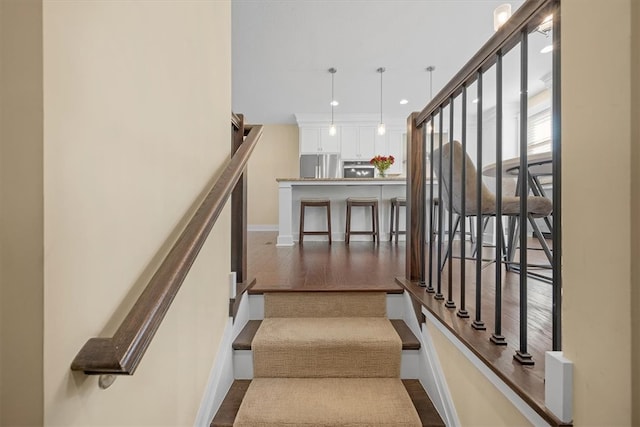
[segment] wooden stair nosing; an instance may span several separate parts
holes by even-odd
[[[404,386],[408,393],[417,412],[423,427],[444,427],[445,425],[444,421],[443,421],[419,380],[415,379],[403,379],[402,381]]]
[[[239,409],[242,401],[251,382],[251,380],[234,380],[231,386],[213,419],[209,427],[232,427]]]
[[[402,341],[402,350],[420,350],[420,342],[402,319],[390,319],[392,325],[401,339]],[[260,320],[249,320],[248,322],[234,341],[232,345],[233,350],[251,350],[252,341],[262,321]]]
[[[419,381],[420,380],[411,379],[402,381],[421,421],[422,427],[444,427],[445,425],[442,419]],[[210,425],[210,427],[232,427],[240,407],[242,401],[252,380],[234,380],[234,381]]]
[[[275,287],[271,289],[266,288],[256,289],[252,287],[247,290],[247,293],[251,295],[261,295],[265,293],[294,292],[383,292],[387,294],[403,294],[404,290],[402,287],[396,284],[391,284],[388,287],[382,288],[331,288],[324,285],[320,285],[316,288],[303,287],[277,288]]]

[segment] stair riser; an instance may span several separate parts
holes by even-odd
[[[400,351],[391,356],[387,351],[380,352],[368,347],[351,347],[347,349],[339,346],[329,346],[320,348],[316,347],[312,350],[308,348],[300,349],[254,351],[254,377],[283,378],[289,377],[302,378],[334,378],[338,377],[347,378],[398,378],[400,374]]]
[[[387,317],[390,319],[404,319],[404,294],[387,294],[386,299],[386,303]],[[258,294],[249,294],[249,319],[254,320],[260,320],[264,319],[264,295]]]
[[[233,355],[234,379],[253,379],[254,375],[253,370],[253,352],[250,350],[234,350]],[[402,350],[400,374],[401,379],[415,379],[419,378],[420,370],[420,355],[419,350]]]

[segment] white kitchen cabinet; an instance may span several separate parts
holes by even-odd
[[[343,126],[341,129],[341,139],[342,143],[341,152],[341,158],[344,160],[352,160],[369,161],[376,153],[375,127],[371,126]]]
[[[389,168],[388,173],[404,173],[404,159],[406,151],[406,130],[401,129],[387,130],[387,150],[386,155],[392,155],[395,160],[393,165]]]
[[[361,159],[369,161],[373,157],[377,154],[376,140],[375,138],[377,134],[375,126],[360,126],[359,129],[359,147],[360,151]]]
[[[329,135],[329,127],[305,127],[300,129],[300,154],[307,154],[330,153],[340,153],[340,132],[333,136]]]
[[[344,126],[340,128],[341,138],[341,158],[344,160],[355,160],[359,159],[358,127],[352,126]]]

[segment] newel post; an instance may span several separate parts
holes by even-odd
[[[244,283],[247,279],[247,170],[245,168],[236,185],[231,196],[231,271],[236,272],[237,283]],[[237,114],[237,122],[232,127],[232,140],[231,155],[233,156],[243,143],[244,137],[244,116],[241,114]]]
[[[407,187],[406,191],[407,207],[406,212],[407,216],[406,251],[406,278],[424,285],[425,281],[425,213],[426,194],[425,190],[426,180],[426,168],[424,127],[417,127],[417,118],[419,113],[415,112],[407,118]]]

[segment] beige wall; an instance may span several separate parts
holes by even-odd
[[[42,1],[25,0],[17,1],[0,1],[0,212],[0,425],[40,425],[43,418],[43,379],[42,375],[43,341],[43,248],[42,114]]]
[[[248,224],[253,225],[278,225],[278,185],[275,178],[297,178],[299,174],[299,160],[298,127],[294,125],[265,125],[262,138],[255,149],[249,162],[248,201]],[[247,122],[251,124],[251,117],[246,117]]]
[[[562,79],[563,241],[563,348],[566,357],[574,362],[574,425],[613,426],[627,426],[631,424],[631,318],[630,192],[630,87],[630,0],[601,1],[597,0],[562,0]],[[608,31],[592,31],[594,22]]]
[[[70,363],[87,338],[111,335],[165,253],[196,198],[230,155],[230,1],[169,1],[45,0],[43,17],[44,39],[44,283],[44,416],[46,425],[192,425],[227,320],[230,216],[227,208],[222,214],[134,376],[119,378],[109,390],[99,390],[96,378],[69,371]]]
[[[451,396],[462,426],[485,426],[489,427],[510,426],[530,426],[531,424],[483,374],[475,367],[471,363],[437,328],[429,325],[428,329],[438,353],[438,357],[446,378]]]
[[[640,82],[637,77],[640,73],[640,0],[634,0],[632,4],[632,66],[631,70],[632,82],[632,107],[631,111],[632,125],[632,154],[631,158],[632,176],[631,200],[632,204],[631,219],[633,217],[631,238],[632,248],[631,254],[632,264],[632,290],[633,294],[631,299],[633,344],[632,353],[633,379],[632,402],[640,402],[640,261],[640,225],[637,219],[640,218],[640,119]],[[633,420],[632,425],[640,425],[640,404],[633,405]]]

